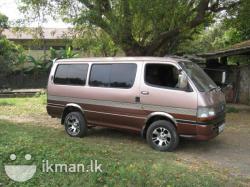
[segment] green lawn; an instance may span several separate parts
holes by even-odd
[[[37,123],[19,123],[11,121],[11,116],[20,117],[28,117],[33,114],[42,116],[46,116],[45,105],[45,96],[34,98],[6,99],[0,99],[0,112],[2,116],[9,116],[8,120],[0,120],[0,186],[85,186],[213,186],[227,186],[224,184],[229,184],[233,186],[237,184],[237,180],[233,181],[230,177],[218,170],[213,168],[207,164],[195,163],[191,163],[179,158],[177,153],[161,153],[153,150],[138,136],[106,129],[94,129],[90,131],[89,136],[81,139],[77,138],[71,138],[64,133],[63,127],[57,129],[54,125],[46,124],[45,126],[37,125]],[[103,172],[93,173],[89,172],[83,173],[46,173],[42,172],[42,166],[43,160],[47,160],[53,164],[88,164],[92,160],[97,160],[102,166]],[[18,183],[13,181],[6,176],[4,169],[5,164],[37,164],[37,171],[34,177],[29,181],[22,183]],[[28,153],[32,155],[31,161],[25,161],[24,156]],[[17,157],[16,161],[11,161],[9,157],[13,152]]]

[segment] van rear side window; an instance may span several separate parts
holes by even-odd
[[[136,64],[94,64],[91,69],[91,71],[89,83],[90,86],[99,87],[124,88],[130,88],[133,86],[136,74],[137,66]]]
[[[55,84],[68,85],[85,85],[86,81],[87,74],[88,70],[88,64],[59,64],[56,70],[54,81]]]

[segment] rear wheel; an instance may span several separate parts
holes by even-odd
[[[148,127],[146,138],[147,136],[147,141],[152,148],[159,151],[172,151],[178,146],[179,142],[179,137],[177,133],[175,128],[171,122],[163,120],[159,120],[159,121],[154,122]]]
[[[67,133],[69,135],[73,137],[82,137],[86,135],[87,133],[87,125],[85,120],[83,116],[80,112],[70,112],[66,117],[64,122],[65,130]]]

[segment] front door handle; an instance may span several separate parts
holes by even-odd
[[[149,92],[147,91],[141,91],[141,94],[144,95],[149,95]]]

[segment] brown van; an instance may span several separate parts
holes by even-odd
[[[73,137],[81,137],[86,135],[89,126],[99,126],[127,130],[141,134],[154,149],[162,151],[170,151],[175,149],[179,142],[180,137],[188,138],[198,140],[208,140],[216,136],[223,131],[225,124],[225,99],[223,94],[220,89],[216,85],[198,65],[192,62],[181,58],[159,57],[122,57],[120,58],[93,58],[71,59],[58,60],[54,62],[49,78],[48,85],[48,96],[47,111],[50,116],[61,118],[61,122],[65,127],[67,134]]]

